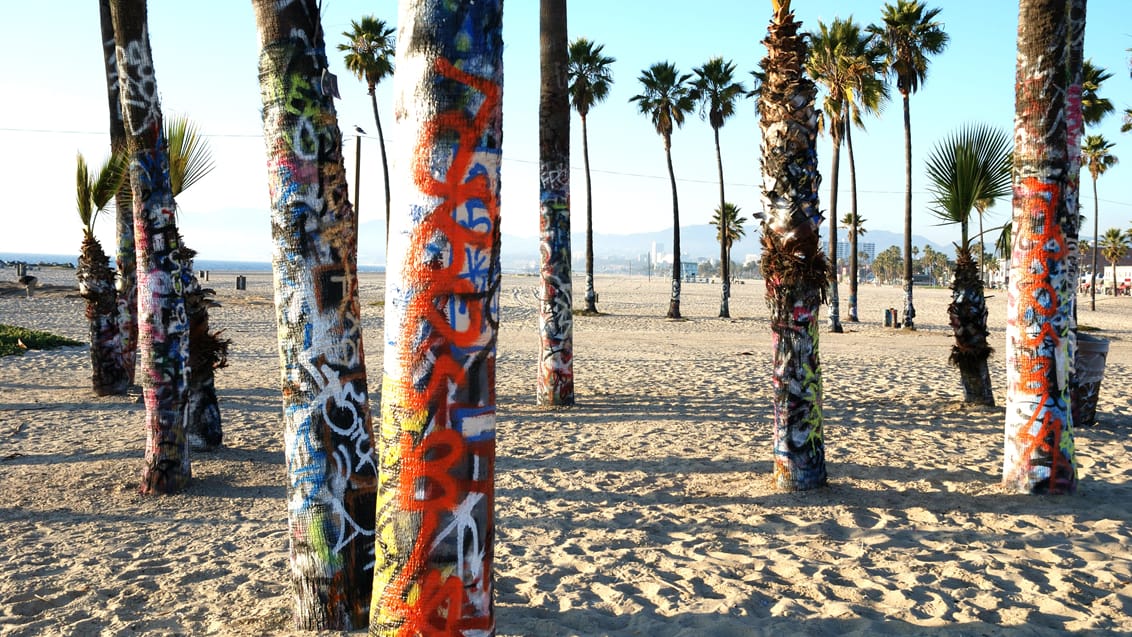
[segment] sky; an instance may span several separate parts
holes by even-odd
[[[94,0],[61,0],[49,3],[17,2],[6,8],[10,57],[0,121],[0,172],[6,204],[0,216],[0,251],[74,255],[83,238],[74,195],[76,151],[96,165],[108,155],[108,115],[98,7]],[[157,83],[165,115],[186,114],[208,135],[216,169],[178,199],[181,232],[200,259],[269,261],[271,249],[267,184],[258,81],[257,37],[251,3],[245,0],[150,1],[149,26]],[[656,62],[669,61],[686,73],[717,55],[735,61],[739,78],[747,81],[766,51],[761,42],[771,15],[770,0],[569,0],[568,34],[604,44],[606,54],[615,57],[611,94],[588,115],[595,233],[616,234],[672,229],[671,197],[661,138],[629,99],[641,91],[640,73]],[[932,59],[922,90],[912,96],[914,233],[945,246],[958,239],[958,230],[932,217],[924,173],[924,162],[933,145],[964,124],[979,122],[1012,129],[1018,3],[1007,0],[930,0],[951,39],[947,50]],[[504,123],[501,221],[503,233],[536,241],[538,230],[538,0],[507,0],[504,6]],[[1121,112],[1132,105],[1127,0],[1090,0],[1088,8],[1085,55],[1114,74],[1101,88],[1117,110],[1091,131],[1115,143],[1113,154],[1126,159],[1099,179],[1100,229],[1132,226],[1132,135],[1119,133]],[[323,20],[331,69],[338,75],[341,98],[336,104],[351,194],[354,190],[355,125],[362,127],[360,221],[384,228],[384,191],[376,129],[365,84],[346,71],[338,47],[352,20],[370,14],[396,26],[396,0],[323,0]],[[867,229],[903,232],[903,122],[898,93],[864,131],[854,131],[860,214]],[[683,226],[708,223],[719,199],[713,135],[709,124],[694,114],[673,136],[672,149]],[[744,100],[720,131],[727,197],[748,216],[759,209],[759,133],[754,101]],[[864,24],[880,22],[881,0],[795,0],[795,13],[806,31],[840,16]],[[573,229],[584,230],[585,208],[580,121],[571,116]],[[379,85],[377,97],[391,159],[400,141],[391,137],[393,83],[392,78]],[[822,208],[829,209],[830,141],[823,135],[818,140]],[[1091,233],[1094,200],[1089,173],[1083,172],[1081,204]],[[384,264],[380,240],[359,245],[359,263]],[[103,215],[94,229],[108,252],[114,251],[114,220]],[[847,162],[843,151],[838,217],[848,210]],[[986,224],[1000,224],[1010,216],[1009,200],[992,207]]]

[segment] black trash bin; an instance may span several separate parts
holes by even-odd
[[[1095,424],[1100,385],[1104,374],[1105,364],[1109,346],[1109,340],[1078,332],[1077,339],[1077,350],[1075,358],[1076,382],[1070,387],[1072,417],[1074,426],[1091,426]]]

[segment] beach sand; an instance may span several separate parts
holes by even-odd
[[[947,290],[916,288],[917,332],[883,328],[884,307],[902,307],[899,287],[861,286],[861,324],[845,324],[845,334],[820,334],[829,487],[805,493],[776,493],[771,484],[770,337],[761,281],[733,287],[732,320],[717,319],[719,285],[685,284],[682,308],[688,321],[664,320],[670,281],[654,277],[598,277],[601,316],[575,316],[576,407],[552,412],[534,407],[537,338],[536,277],[504,276],[497,365],[498,421],[495,566],[497,631],[501,636],[994,635],[1132,634],[1132,383],[1132,297],[1100,298],[1096,312],[1081,309],[1080,321],[1111,341],[1096,426],[1076,431],[1081,491],[1071,498],[1007,495],[1000,487],[1004,416],[1004,291],[989,291],[996,409],[963,407],[958,372],[948,365]],[[234,290],[235,273],[210,273],[222,305],[210,318],[233,342],[229,366],[217,375],[226,438],[221,451],[194,454],[192,485],[180,496],[146,497],[136,494],[145,440],[137,389],[126,397],[96,398],[91,391],[88,348],[75,346],[0,360],[0,635],[310,635],[291,630],[278,361],[270,273],[247,273],[247,290]],[[0,321],[87,341],[87,328],[71,271],[37,271],[44,286],[29,300],[10,282],[0,293]],[[383,276],[363,274],[361,290],[371,389],[380,381]],[[0,271],[0,280],[15,281],[11,269]],[[848,287],[841,285],[843,320]]]

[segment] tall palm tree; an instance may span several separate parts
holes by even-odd
[[[740,208],[729,202],[725,202],[723,206],[714,210],[710,223],[717,229],[717,238],[723,249],[721,257],[724,263],[730,263],[730,252],[734,242],[741,240],[745,235],[744,223],[746,219],[741,213]]]
[[[719,180],[720,209],[725,208],[726,202],[724,186],[724,177],[720,143],[720,131],[727,119],[734,115],[736,101],[747,92],[742,83],[734,80],[735,63],[715,56],[702,66],[693,69],[695,76],[690,94],[693,100],[699,104],[701,117],[707,120],[713,130]],[[727,250],[721,241],[721,276],[722,280],[721,301],[719,317],[730,318],[729,308],[730,282],[729,262]]]
[[[569,194],[570,112],[568,85],[568,57],[566,0],[540,0],[540,72],[541,78],[539,108],[540,233],[540,272],[542,285],[539,325],[541,348],[536,387],[536,404],[542,406],[571,406],[575,403],[573,367],[573,323]]]
[[[884,55],[875,35],[858,32],[860,37],[850,46],[853,53],[848,59],[856,59],[860,62],[847,65],[847,90],[845,94],[849,117],[844,128],[844,138],[848,155],[850,190],[850,219],[859,219],[857,214],[858,206],[855,160],[852,131],[854,127],[865,129],[863,114],[878,114],[889,98],[888,86],[884,80]],[[848,322],[859,322],[858,311],[858,291],[859,287],[857,257],[859,251],[853,246],[850,261],[849,297]],[[849,233],[851,242],[864,233],[849,223]]]
[[[183,291],[189,280],[176,255],[181,246],[174,211],[176,207],[169,181],[167,141],[162,133],[162,117],[149,40],[145,0],[113,0],[111,5],[118,61],[123,117],[128,138],[138,266],[138,288],[139,344],[146,411],[146,450],[140,485],[142,494],[178,493],[192,478],[188,444],[183,422],[183,412],[188,379],[188,326]]]
[[[116,259],[116,271],[114,284],[116,296],[115,320],[119,334],[117,346],[119,351],[118,359],[128,378],[128,385],[133,385],[135,378],[138,338],[137,267],[133,210],[130,187],[124,186],[115,193]],[[111,152],[117,154],[127,154],[127,139],[120,96],[117,54],[110,0],[100,0],[101,31],[103,39],[103,55],[107,87]]]
[[[1092,179],[1094,206],[1094,241],[1099,244],[1099,201],[1097,197],[1097,180],[1110,168],[1118,163],[1118,158],[1110,153],[1115,144],[1107,141],[1102,135],[1088,135],[1082,143],[1081,149],[1083,162],[1087,168]],[[1096,285],[1091,285],[1090,290],[1090,311],[1096,311]],[[1098,269],[1098,250],[1093,250],[1092,269],[1094,280]]]
[[[902,97],[904,120],[906,181],[905,202],[904,263],[904,282],[905,305],[903,325],[907,329],[914,329],[915,311],[913,301],[911,246],[912,228],[912,163],[910,109],[910,95],[916,92],[925,80],[930,56],[942,53],[950,38],[936,18],[942,9],[927,9],[920,0],[897,0],[895,5],[886,2],[882,11],[882,24],[869,26],[869,31],[877,35],[884,47],[887,68],[897,78],[897,87]]]
[[[376,87],[384,79],[393,75],[394,69],[393,59],[395,54],[395,30],[380,19],[370,15],[351,21],[351,30],[342,33],[348,42],[338,44],[338,50],[347,53],[344,57],[346,68],[353,73],[358,79],[366,82],[377,129],[382,162],[386,211],[386,242],[388,245],[390,213],[391,209],[389,176],[386,150],[376,95]],[[360,175],[356,175],[355,179],[360,180]]]
[[[971,212],[979,207],[1011,193],[1011,141],[1008,133],[983,125],[968,125],[950,135],[935,146],[927,159],[927,176],[933,197],[932,212],[946,223],[960,225],[960,241],[957,245],[957,258],[952,285],[952,300],[948,311],[955,341],[948,361],[959,369],[967,403],[994,406],[994,400],[987,360],[993,351],[987,341],[987,309],[982,280],[977,265],[972,257],[972,242],[968,228]]]
[[[1112,269],[1112,288],[1114,296],[1118,289],[1118,282],[1116,270],[1116,265],[1128,252],[1131,246],[1128,233],[1116,228],[1109,228],[1100,240],[1099,249]]]
[[[865,67],[867,63],[850,48],[861,41],[859,27],[850,20],[835,19],[830,27],[819,20],[817,31],[810,34],[810,54],[806,62],[806,70],[810,78],[825,88],[820,122],[829,134],[832,145],[830,181],[828,250],[827,254],[832,270],[830,280],[829,305],[829,327],[831,332],[838,333],[844,331],[840,322],[837,267],[837,249],[838,237],[837,224],[840,153],[848,113],[847,100],[850,79],[848,75],[856,72],[853,67]]]
[[[93,232],[97,215],[105,210],[122,186],[127,171],[126,153],[122,151],[110,155],[96,171],[92,171],[81,153],[77,157],[76,189],[77,193],[77,210],[84,227],[84,235],[77,270],[80,294],[87,301],[86,316],[89,322],[90,354],[92,373],[92,388],[97,395],[102,396],[125,393],[130,383],[128,374],[122,363],[120,348],[120,337],[116,315],[117,301],[113,273],[109,266],[109,259]]]
[[[500,185],[503,69],[502,0],[459,2],[408,0],[401,3],[395,119],[398,159],[394,161],[399,197],[387,276],[385,332],[386,351],[382,398],[381,457],[371,626],[370,635],[495,634],[493,597],[496,343],[499,323],[500,259]]]
[[[333,90],[325,83],[324,70],[328,67],[318,0],[273,1],[253,0],[260,54],[260,81],[272,233],[277,327],[283,407],[283,437],[286,462],[290,565],[296,629],[305,630],[348,630],[367,626],[374,575],[377,464],[371,423],[356,264],[356,215],[350,203]]]
[[[681,74],[674,65],[668,62],[655,63],[637,78],[642,86],[642,92],[630,98],[630,102],[636,102],[640,113],[649,116],[657,132],[663,140],[671,186],[673,206],[673,256],[672,289],[667,318],[680,319],[681,269],[679,207],[676,182],[671,155],[671,139],[674,129],[682,126],[688,113],[694,109],[694,103],[688,83],[691,74]]]
[[[1071,21],[1085,20],[1083,12],[1069,16],[1066,0],[1021,0],[1019,9],[1016,102],[1013,163],[1013,241],[1007,300],[1006,354],[1007,378],[1004,441],[1003,483],[1007,490],[1023,493],[1067,494],[1076,491],[1077,479],[1068,381],[1070,369],[1069,350],[1075,281],[1070,280],[1068,242],[1064,225],[1070,212],[1062,195],[1066,186],[1069,163],[1064,97],[1067,87],[1067,44]]]
[[[613,79],[610,67],[616,59],[602,54],[604,45],[597,45],[584,38],[579,38],[570,44],[568,74],[570,83],[569,90],[571,101],[580,118],[582,126],[583,155],[586,184],[586,254],[585,258],[586,276],[585,313],[597,313],[597,296],[594,283],[592,194],[588,148],[587,116],[594,105],[605,100],[608,95]]]
[[[762,184],[771,188],[763,191],[762,271],[766,284],[773,342],[774,480],[780,489],[803,490],[822,486],[827,482],[822,415],[822,383],[817,334],[818,313],[826,295],[830,270],[818,240],[822,218],[818,196],[819,177],[816,160],[817,112],[814,106],[817,88],[805,75],[803,66],[807,53],[805,38],[787,0],[777,0],[765,43],[768,53],[760,64],[765,76],[757,102],[760,116]]]

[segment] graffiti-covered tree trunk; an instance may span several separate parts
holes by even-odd
[[[540,57],[541,79],[539,110],[540,246],[541,301],[539,327],[541,348],[537,384],[537,404],[541,406],[569,406],[574,404],[573,351],[573,333],[569,191],[569,138],[570,108],[568,90],[567,19],[566,0],[540,0]]]
[[[1069,332],[1074,281],[1069,279],[1065,189],[1068,176],[1065,111],[1068,0],[1021,0],[1019,11],[1014,164],[1013,240],[1008,289],[1006,343],[1007,379],[1003,481],[1006,488],[1014,492],[1065,494],[1075,492],[1077,484],[1073,429],[1069,406]]]
[[[113,272],[109,266],[109,258],[93,234],[86,230],[78,262],[77,273],[80,294],[86,301],[86,317],[89,321],[90,355],[92,370],[92,389],[99,396],[124,394],[131,382],[121,364],[118,327],[116,318],[117,298],[113,283]]]
[[[373,562],[376,468],[364,356],[356,264],[355,213],[349,202],[339,127],[331,93],[319,12],[315,0],[296,0],[282,5],[272,0],[253,0],[260,45],[260,79],[272,219],[273,263],[282,391],[292,586],[295,626],[304,630],[348,630],[368,625]]]
[[[385,348],[378,498],[377,546],[371,635],[494,635],[492,567],[494,555],[495,363],[499,315],[499,201],[502,124],[502,0],[452,4],[435,0],[402,0],[399,11],[395,84],[396,139],[404,140],[393,160],[395,191],[386,300]]]
[[[782,489],[810,489],[824,485],[827,479],[823,438],[821,372],[818,351],[818,311],[826,296],[829,272],[828,261],[820,249],[819,232],[822,216],[819,208],[816,145],[818,116],[814,106],[816,87],[802,72],[807,46],[787,1],[783,0],[772,19],[765,42],[769,54],[760,64],[766,76],[758,103],[762,139],[763,207],[764,211],[762,271],[766,282],[772,332],[775,483]]]
[[[948,361],[960,370],[965,402],[993,406],[994,400],[987,359],[994,350],[988,344],[987,317],[988,313],[983,287],[977,264],[971,256],[965,236],[963,244],[958,250],[955,274],[952,284],[952,303],[947,307],[955,341]]]
[[[1068,82],[1065,107],[1067,156],[1068,168],[1065,192],[1066,210],[1064,231],[1066,236],[1069,268],[1068,279],[1074,283],[1071,300],[1068,355],[1070,370],[1070,396],[1076,395],[1074,390],[1078,385],[1076,366],[1077,338],[1077,290],[1080,279],[1080,252],[1079,243],[1081,216],[1079,191],[1082,159],[1081,138],[1085,126],[1081,95],[1083,88],[1084,71],[1083,62],[1085,28],[1086,0],[1069,0],[1068,46],[1066,58]]]
[[[226,366],[229,340],[220,337],[219,332],[210,332],[209,309],[220,305],[214,300],[215,291],[201,286],[196,276],[190,274],[185,290],[186,311],[190,328],[189,357],[189,382],[186,395],[186,411],[185,426],[191,449],[195,451],[211,451],[221,446],[223,439],[222,422],[215,385],[215,370]],[[193,262],[196,252],[184,246],[183,241],[178,256],[184,270],[189,273],[193,273]]]
[[[189,330],[183,294],[188,278],[175,257],[180,245],[168,168],[167,143],[162,133],[162,116],[148,35],[145,0],[113,0],[112,9],[123,115],[128,138],[138,281],[139,352],[141,361],[143,395],[146,407],[146,452],[140,488],[142,493],[175,493],[187,485],[191,475],[188,443],[183,424],[185,394],[188,380],[187,358]]]
[[[127,386],[134,383],[136,366],[138,329],[137,267],[133,211],[130,192],[125,188],[120,188],[115,197],[115,211],[117,244],[116,257],[117,272],[114,285],[116,289],[115,310],[117,315],[114,322],[118,335],[117,352],[119,365],[127,377]],[[110,140],[113,152],[126,151],[127,139],[122,110],[114,30],[109,0],[100,0],[101,25],[108,94]]]

